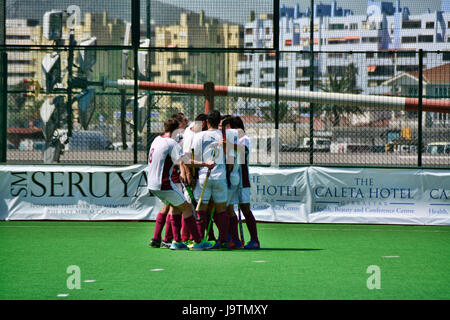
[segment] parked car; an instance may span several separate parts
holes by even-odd
[[[107,136],[103,132],[97,131],[88,131],[81,130],[77,131],[73,131],[68,143],[65,148],[67,150],[112,150],[113,147],[111,142]]]
[[[429,143],[426,148],[426,153],[435,154],[450,154],[450,142],[432,142],[434,143]]]

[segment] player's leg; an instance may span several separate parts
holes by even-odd
[[[242,212],[243,213],[250,236],[250,241],[243,247],[246,249],[260,249],[260,243],[258,237],[256,220],[251,210],[250,203],[250,188],[241,188],[239,194],[239,205]]]
[[[243,246],[239,238],[238,225],[238,218],[235,212],[234,208],[235,204],[238,204],[238,196],[237,194],[238,190],[238,186],[233,186],[228,189],[228,193],[227,210],[229,217],[229,232],[228,247],[232,249],[239,249]]]
[[[202,239],[203,239],[208,223],[209,219],[208,208],[211,197],[211,180],[208,180],[208,183],[206,184],[202,199],[200,205],[199,209],[197,212],[201,219],[196,221],[197,229],[200,234]],[[205,182],[200,179],[196,185],[194,192],[194,196],[197,202],[200,200],[200,196]]]
[[[200,250],[209,249],[212,245],[207,242],[202,242],[202,238],[198,230],[195,218],[194,217],[194,210],[191,204],[187,202],[185,202],[176,208],[182,212],[182,219],[186,228],[187,228],[193,239],[193,244],[189,246],[194,250]]]
[[[163,241],[161,243],[161,248],[170,248],[171,244],[173,240],[173,236],[171,222],[171,215],[170,209],[168,215],[167,213],[166,222],[165,233]]]
[[[218,240],[213,248],[222,248],[227,247],[227,237],[229,229],[229,225],[230,221],[227,209],[228,189],[227,182],[224,178],[224,180],[211,180],[212,193],[212,197],[214,201],[215,205],[215,212],[214,221],[218,229],[219,233]]]
[[[167,216],[169,211],[169,206],[164,204],[163,204],[162,208],[161,208],[156,217],[154,233],[151,241],[149,245],[152,247],[159,248],[161,244],[161,237],[162,231],[166,223]]]
[[[210,220],[214,219],[213,218],[211,215],[212,212],[214,207],[214,202],[211,198],[210,200],[207,208],[207,221],[206,225],[208,225],[210,224]],[[211,226],[208,231],[208,241],[217,241],[217,240],[214,233],[214,229],[211,221]]]

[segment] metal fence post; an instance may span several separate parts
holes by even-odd
[[[275,120],[275,145],[271,147],[271,152],[274,148],[275,155],[274,153],[275,159],[275,166],[278,167],[279,165],[279,121],[280,123],[279,114],[279,63],[280,57],[279,34],[279,20],[280,18],[279,13],[280,1],[276,0],[274,2],[273,35],[274,33],[274,46],[276,59],[275,60]]]
[[[422,110],[423,88],[423,49],[419,49],[419,67],[418,100],[418,153],[418,166],[421,167],[422,165],[422,156],[423,140],[422,142],[423,136],[423,130],[422,126],[423,122],[422,115]]]
[[[133,73],[134,81],[134,94],[133,115],[134,129],[133,131],[134,137],[133,151],[134,155],[133,162],[135,165],[138,161],[138,92],[139,88],[138,79],[139,75],[138,64],[138,52],[140,44],[140,0],[132,0],[132,42],[134,62],[134,75]]]
[[[206,82],[205,84],[204,82],[204,86],[205,106],[205,114],[208,114],[209,112],[214,110],[214,101],[215,97],[214,88],[214,83],[212,82]]]
[[[310,0],[310,10],[311,14],[310,19],[310,77],[310,91],[314,91],[314,0]],[[314,143],[314,104],[310,102],[309,115],[309,124],[310,128],[309,137],[310,137],[309,142],[309,162],[311,166],[314,162],[314,149],[313,151]]]
[[[8,110],[7,103],[8,102],[7,95],[7,83],[8,73],[7,68],[8,70],[7,54],[4,50],[0,54],[0,67],[1,73],[0,71],[1,76],[0,81],[0,100],[1,98],[0,105],[0,163],[6,162],[7,158],[7,108]]]

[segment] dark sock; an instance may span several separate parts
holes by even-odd
[[[237,216],[233,215],[235,216],[230,217],[229,229],[229,233],[231,236],[233,240],[237,240],[239,241],[238,225],[238,221]]]
[[[173,238],[175,242],[181,242],[181,233],[180,235],[182,225],[181,218],[182,220],[181,214],[176,214],[178,215],[171,215],[171,222],[172,226]]]
[[[246,214],[244,212],[244,215],[246,222],[247,227],[249,231],[251,240],[258,241],[257,229],[255,217],[251,211],[250,212]]]
[[[156,219],[155,226],[154,234],[152,239],[154,240],[161,241],[161,237],[162,231],[164,227],[166,220],[167,213],[159,212],[157,215]]]
[[[167,214],[166,221],[166,227],[165,231],[164,242],[171,242],[173,239],[172,229],[171,220],[171,215],[169,214]]]
[[[201,217],[201,220],[197,221],[196,220],[197,229],[202,239],[204,237],[205,231],[207,227],[207,219],[208,219],[206,211],[200,210],[198,212],[199,217]]]
[[[191,236],[189,231],[185,224],[185,222],[183,218],[182,220],[182,226],[181,235],[181,239],[183,242],[189,240],[190,236]]]
[[[202,241],[202,239],[198,231],[195,219],[193,215],[189,216],[191,217],[185,218],[183,217],[185,227],[187,228],[192,236],[193,240],[198,243]]]
[[[219,230],[219,235],[218,242],[223,243],[221,242],[226,242],[229,229],[230,220],[229,217],[228,213],[225,211],[218,213],[216,217],[216,224]]]

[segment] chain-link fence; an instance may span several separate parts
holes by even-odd
[[[130,1],[21,1],[7,0],[2,6],[1,62],[2,74],[1,107],[0,155],[5,163],[121,164],[146,163],[147,149],[154,137],[162,132],[162,122],[176,112],[183,112],[190,121],[205,110],[205,97],[201,92],[189,93],[186,86],[211,82],[218,86],[249,89],[251,93],[215,96],[214,107],[222,113],[241,116],[254,147],[251,157],[252,164],[281,166],[310,165],[422,167],[450,168],[450,64],[449,37],[438,26],[449,24],[450,13],[420,16],[420,25],[417,16],[399,22],[401,33],[397,29],[398,16],[386,4],[379,13],[359,15],[344,8],[314,2],[290,7],[278,1],[228,1],[226,5],[213,1],[198,0]],[[179,92],[142,89],[144,82],[179,85]],[[302,93],[325,93],[324,99],[311,99]],[[117,79],[129,79],[126,85],[119,85]]]

